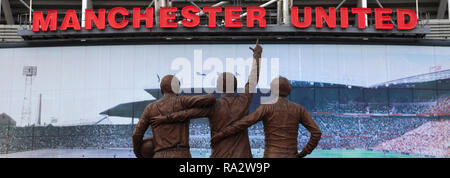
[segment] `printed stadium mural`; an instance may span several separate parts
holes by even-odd
[[[206,61],[211,58],[224,62],[229,58],[250,58],[252,54],[247,45],[147,45],[25,48],[0,49],[0,157],[134,157],[131,147],[131,134],[145,106],[161,97],[158,80],[168,74],[179,74],[187,68],[174,68],[174,60],[181,57],[190,63],[190,76],[182,79],[182,88],[193,91],[202,88],[214,88],[215,83],[206,83],[196,80],[219,71],[206,69]],[[278,68],[278,75],[263,74],[257,95],[252,102],[250,113],[259,105],[261,96],[267,96],[267,89],[271,79],[280,75],[291,80],[292,92],[288,99],[304,106],[319,125],[323,133],[317,149],[309,157],[450,157],[450,119],[450,47],[369,45],[283,45],[263,44],[263,56],[267,61],[266,66],[271,70]],[[208,120],[197,119],[190,122],[190,144],[193,157],[208,157],[210,140]],[[264,135],[262,123],[249,128],[252,151],[256,157],[261,157],[264,151]],[[305,128],[300,127],[299,150],[307,142],[309,135]],[[238,85],[242,87],[247,80],[249,67],[245,72],[230,71],[242,78]],[[200,58],[204,69],[200,72],[195,72],[196,58]],[[151,137],[151,130],[146,134]]]

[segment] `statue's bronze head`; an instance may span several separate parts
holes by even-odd
[[[217,80],[217,89],[219,93],[234,93],[237,89],[237,80],[235,76],[232,73],[228,72],[222,72],[224,73],[220,74]]]
[[[180,82],[178,78],[173,75],[167,75],[163,77],[160,84],[161,92],[164,94],[172,93],[177,94],[179,93],[180,87]]]
[[[271,83],[271,92],[275,94],[278,94],[278,96],[285,97],[286,97],[290,94],[291,90],[290,83],[288,79],[284,77],[280,77],[273,79]]]

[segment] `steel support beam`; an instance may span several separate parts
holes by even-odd
[[[32,22],[32,13],[33,11],[32,6],[33,2],[34,1],[30,0],[29,9],[29,23],[31,26]]]
[[[14,20],[11,9],[10,5],[9,0],[0,0],[2,1],[1,5],[2,3],[2,7],[3,11],[2,9],[5,18],[8,25],[13,25],[15,23]]]
[[[440,0],[437,12],[437,19],[444,19],[445,13],[448,8],[447,3],[450,0]]]
[[[192,1],[189,2],[200,10],[203,9],[201,7],[194,2]]]
[[[22,0],[19,0],[23,5],[29,9],[30,7],[27,3]]]
[[[336,8],[337,11],[347,0],[342,0],[342,1]]]
[[[152,0],[150,4],[149,3],[148,7],[154,6],[153,5],[155,2],[155,0]]]
[[[382,4],[381,4],[379,0],[375,0],[377,3],[379,7],[380,8],[384,8]],[[394,27],[398,27],[397,26],[393,19],[390,20],[391,22],[394,26]]]
[[[203,12],[201,7],[196,4],[192,1],[190,1],[190,3],[197,7],[197,9],[198,7],[200,11],[197,13],[195,14],[198,16],[202,16],[206,14]],[[230,3],[227,1],[222,1],[220,2],[219,2],[215,4],[214,4],[210,7],[220,7],[224,5]],[[177,22],[180,26],[182,24],[182,20],[181,20]],[[169,2],[171,2],[170,0]]]
[[[379,0],[375,0],[380,8],[384,8],[380,2]]]
[[[275,2],[280,1],[278,0],[271,0],[259,6],[260,7],[265,7]],[[245,13],[244,13],[241,15],[240,16],[241,18],[247,16],[247,12]]]
[[[93,4],[92,0],[82,0],[82,17],[81,26],[84,27],[85,25],[85,13],[86,9],[93,9]]]
[[[367,4],[367,0],[361,0],[362,9],[363,8],[367,8],[368,7]],[[365,16],[365,23],[367,27],[368,25],[368,18],[367,20],[368,16],[366,14]]]
[[[277,3],[277,24],[280,25],[283,23],[283,11],[282,13],[283,7],[283,1],[279,0]]]
[[[290,13],[289,2],[291,1],[287,0],[283,0],[283,24],[290,24],[290,16],[289,11]]]
[[[154,8],[155,18],[154,20],[156,25],[159,25],[160,11],[160,1],[162,0],[154,0]]]
[[[155,6],[154,10],[155,14],[155,22],[158,26],[160,22],[159,23],[160,13],[160,7],[167,7],[167,0],[155,0],[154,4]]]
[[[32,21],[32,10],[33,12],[32,7],[32,0],[29,0],[30,4],[29,5],[25,2],[23,0],[19,0],[25,7],[29,9],[29,21],[31,25]]]
[[[357,7],[362,8],[367,8],[367,0],[358,0],[357,5]],[[356,20],[355,21],[355,26],[359,25],[358,24],[358,18],[356,14],[355,17]],[[365,22],[366,26],[368,26],[368,22],[367,15],[365,15]]]
[[[2,10],[2,0],[0,0],[0,21],[1,23]]]
[[[416,11],[417,17],[419,20],[419,7],[418,0],[416,0]]]

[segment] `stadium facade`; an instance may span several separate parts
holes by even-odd
[[[271,79],[280,75],[289,78],[293,89],[289,99],[304,106],[323,130],[323,136],[318,149],[359,149],[406,153],[422,156],[449,157],[448,148],[450,89],[450,34],[449,0],[349,0],[335,1],[327,0],[311,1],[268,0],[232,1],[208,0],[135,0],[128,1],[86,0],[53,1],[45,0],[22,1],[1,0],[0,25],[0,113],[5,113],[16,125],[0,125],[0,154],[42,149],[129,148],[131,144],[131,133],[145,106],[161,97],[159,82],[162,76],[173,73],[181,77],[184,95],[206,93],[215,86],[214,79],[218,72],[227,71],[235,73],[239,80],[238,87],[243,87],[249,73],[249,60],[252,56],[248,49],[258,37],[264,48],[261,79],[257,96],[252,103],[250,113],[261,103],[261,98],[266,96]],[[191,147],[205,150],[209,149],[209,126],[204,119],[191,122]],[[260,123],[249,129],[253,149],[264,149],[263,131]],[[264,22],[255,19],[255,27],[248,27],[248,18],[255,18],[260,12],[248,17],[248,7],[264,7]],[[196,26],[186,28],[185,24],[196,20],[186,20],[181,10],[188,6],[199,9],[192,14],[199,18]],[[215,26],[211,27],[211,17],[204,7],[215,7],[220,8],[215,17]],[[240,7],[238,14],[229,16],[240,20],[227,20],[226,7]],[[226,67],[228,59],[242,62],[240,66],[231,69]],[[307,141],[307,133],[301,128],[300,146]],[[177,7],[173,13],[161,13],[162,8]],[[355,13],[360,9],[369,9],[371,13],[363,14]],[[161,19],[167,24],[177,25],[173,29],[161,25]],[[402,10],[406,9],[411,13],[400,18]],[[414,24],[413,28],[403,29],[402,24]],[[310,22],[309,26],[299,27],[296,19],[300,23]],[[142,19],[135,20],[135,14],[146,14]],[[242,26],[232,27],[235,22],[242,22]],[[380,9],[388,9],[380,16]]]

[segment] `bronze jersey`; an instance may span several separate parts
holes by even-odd
[[[311,134],[309,141],[302,152],[309,154],[315,149],[321,137],[321,130],[306,110],[301,105],[288,101],[286,97],[279,97],[276,103],[272,104],[264,104],[258,107],[257,110],[249,115],[233,123],[218,134],[222,138],[227,139],[229,134],[232,138],[237,133],[238,133],[242,130],[246,130],[247,128],[261,120],[263,121],[265,137],[265,150],[264,157],[269,158],[295,158],[297,154],[297,143],[299,124],[302,124]],[[219,141],[218,144],[223,141]]]
[[[170,121],[175,123],[180,122],[184,122],[187,120],[195,118],[207,117],[209,120],[211,136],[212,137],[217,133],[233,122],[238,120],[248,114],[253,94],[249,93],[237,94],[239,95],[229,94],[222,94],[221,98],[217,99],[215,103],[210,107],[204,108],[195,108],[170,114],[168,118]],[[252,157],[247,129],[245,128],[234,135],[226,138],[212,148],[211,158],[250,158]]]
[[[195,107],[207,107],[214,103],[215,99],[214,95],[188,96],[178,96],[174,94],[166,94],[159,100],[148,105],[145,109],[133,133],[133,147],[135,152],[138,157],[140,156],[139,148],[141,147],[143,135],[149,126],[149,118],[160,115],[167,115],[171,113]],[[176,123],[170,123],[162,124],[156,127],[152,127],[155,156],[162,155],[157,153],[168,149],[189,148],[189,120],[185,121]],[[190,155],[184,153],[181,155],[163,154],[163,157],[190,157]]]

